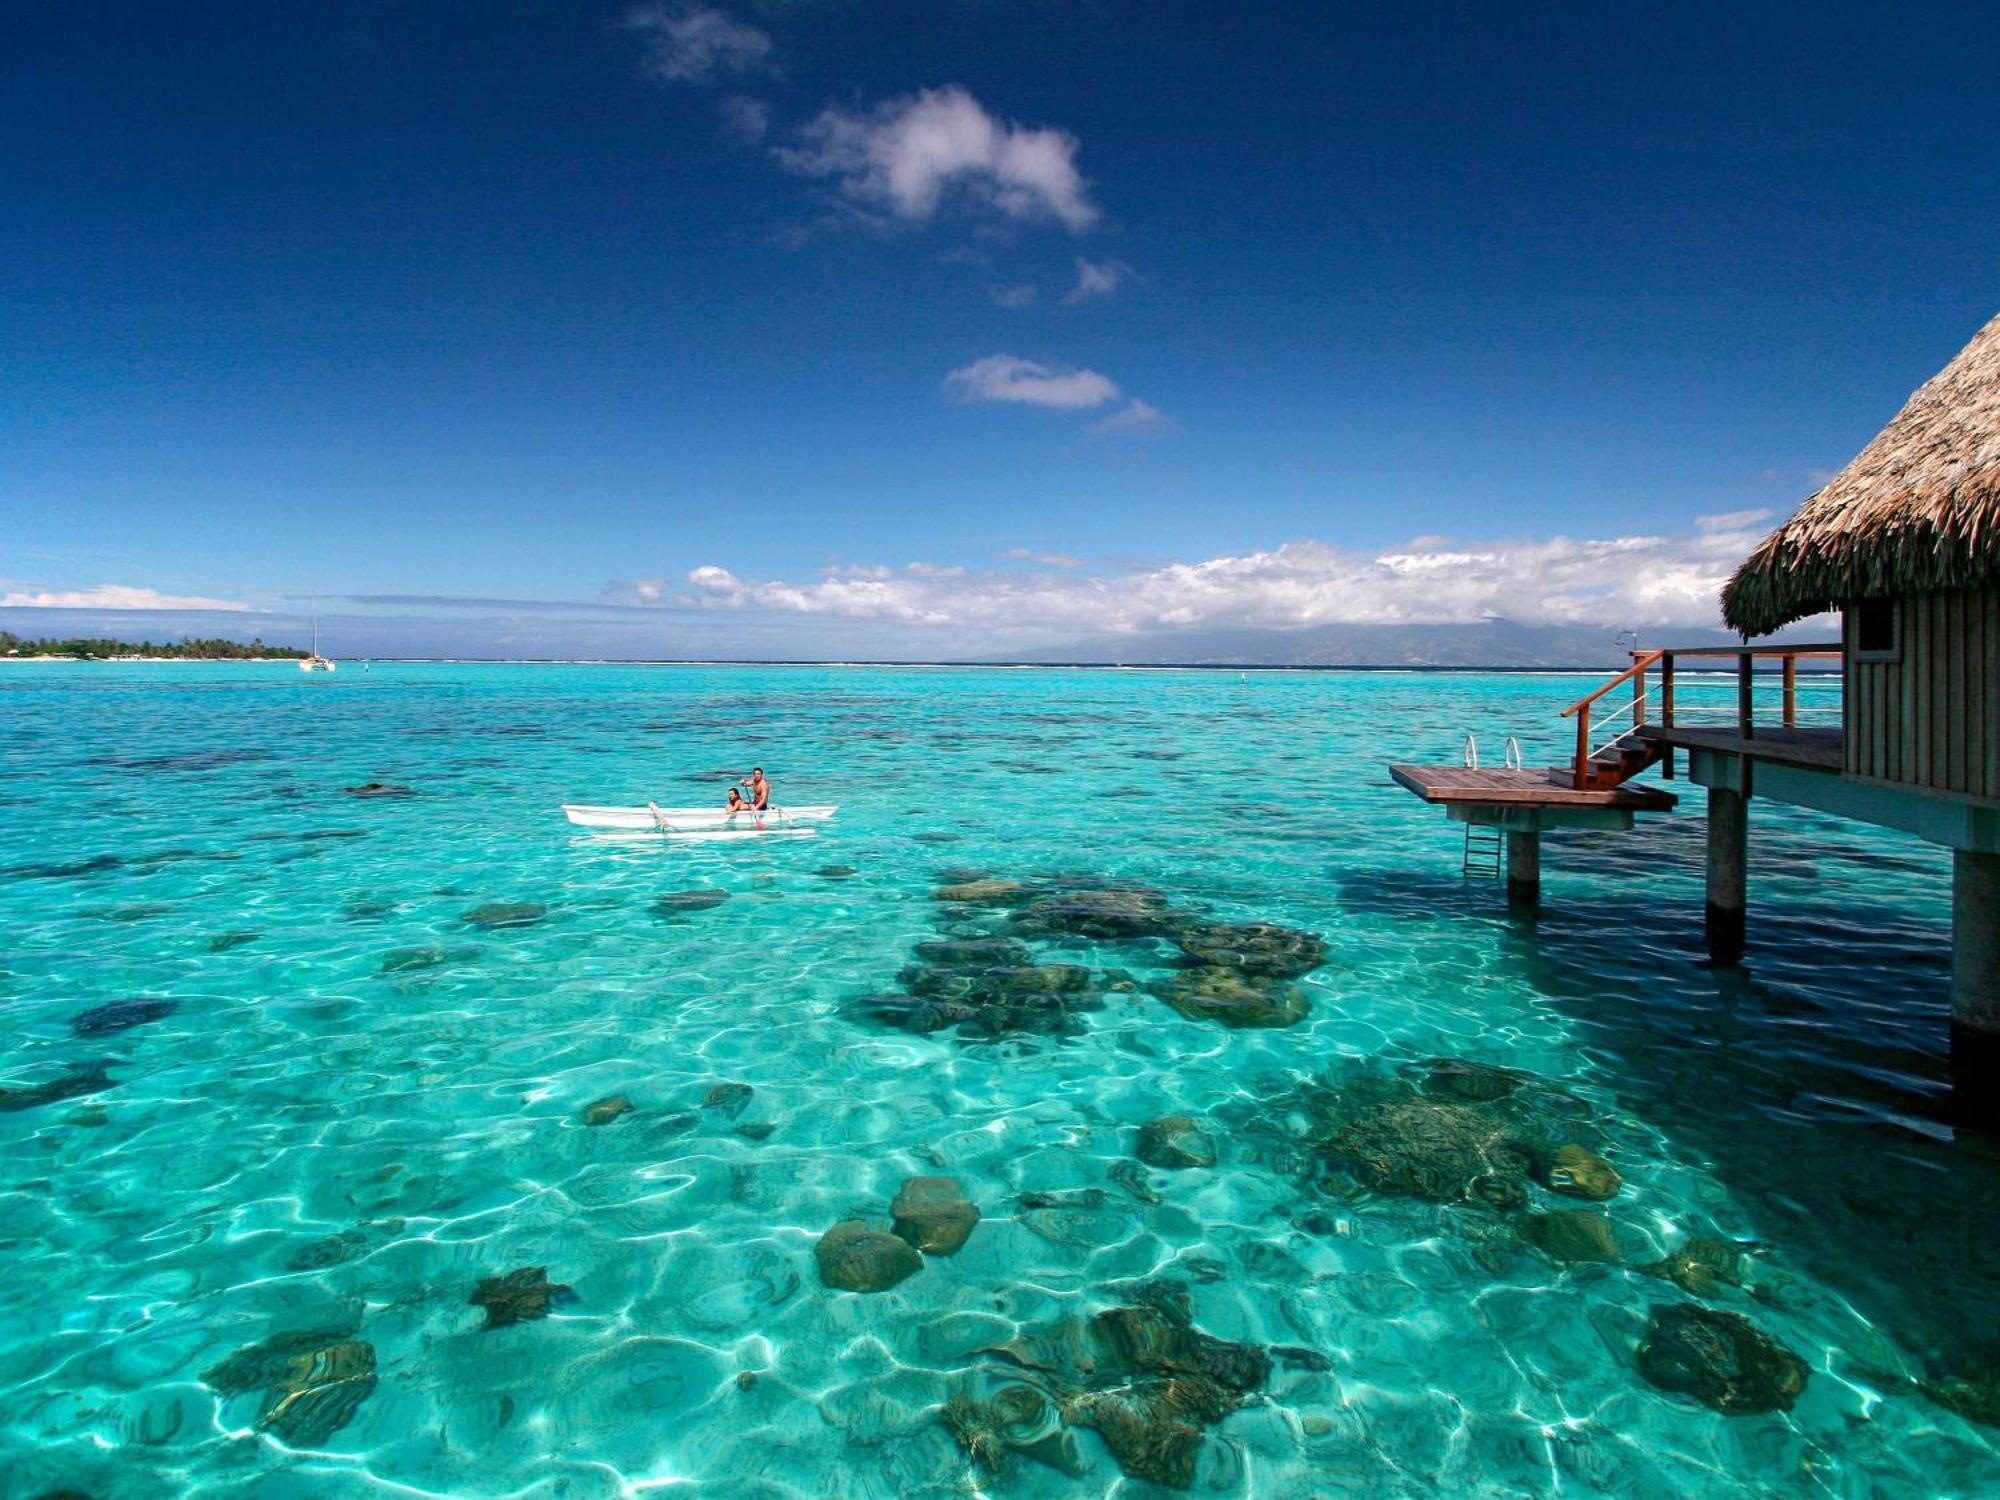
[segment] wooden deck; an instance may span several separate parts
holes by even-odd
[[[1651,741],[1687,750],[1705,750],[1800,768],[1838,773],[1843,769],[1842,731],[1838,728],[1757,728],[1753,737],[1745,738],[1736,726],[1646,725],[1638,733]]]
[[[1577,789],[1570,770],[1521,770],[1391,764],[1391,778],[1429,803],[1499,805],[1539,807],[1592,807],[1642,811],[1665,811],[1676,805],[1677,797],[1654,786],[1631,783],[1600,789]]]

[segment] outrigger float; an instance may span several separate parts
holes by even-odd
[[[639,808],[564,804],[562,810],[571,824],[601,833],[633,836],[717,840],[776,836],[811,837],[817,833],[817,825],[834,817],[838,805],[775,806],[759,811],[746,809],[739,811],[713,807],[663,807],[650,802]]]

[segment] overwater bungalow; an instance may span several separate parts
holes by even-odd
[[[1635,815],[1672,806],[1665,788],[1633,779],[1656,765],[1670,778],[1677,753],[1686,755],[1689,779],[1707,789],[1707,942],[1714,960],[1733,963],[1744,953],[1748,822],[1752,800],[1809,808],[1903,831],[1952,850],[1952,1013],[1954,1064],[1963,1080],[2000,1065],[2000,317],[1994,319],[1840,472],[1738,567],[1722,594],[1724,620],[1748,641],[1829,611],[1841,616],[1841,640],[1827,644],[1634,651],[1631,667],[1565,711],[1576,723],[1576,750],[1570,763],[1546,772],[1514,767],[1392,765],[1394,779],[1468,825],[1468,843],[1504,835],[1510,899],[1530,907],[1539,896],[1539,833],[1563,827],[1631,827]],[[1735,710],[1723,717],[1676,715],[1676,674],[1734,664]],[[1839,671],[1840,703],[1834,722],[1809,724],[1798,709],[1801,666]],[[1758,686],[1779,690],[1776,722],[1758,718]]]

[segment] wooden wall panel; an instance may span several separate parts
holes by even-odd
[[[1904,600],[1900,659],[1890,662],[1845,661],[1843,669],[1845,735],[1843,761],[1847,774],[2000,801],[2000,588],[1921,595]],[[1854,640],[1852,614],[1843,620],[1845,639]]]

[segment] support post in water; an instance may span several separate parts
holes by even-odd
[[[1708,798],[1706,892],[1705,922],[1708,951],[1713,962],[1731,965],[1741,960],[1745,947],[1746,919],[1747,798],[1742,792],[1724,787],[1710,787]]]
[[[2000,1064],[2000,853],[1953,850],[1952,957],[1952,1059],[1957,1095],[1962,1106],[1971,1103],[1986,1118],[2000,1114],[2000,1101],[1993,1098],[1994,1067]]]
[[[1538,908],[1540,885],[1540,834],[1536,831],[1510,831],[1506,835],[1506,881],[1509,906],[1516,911],[1530,912]]]

